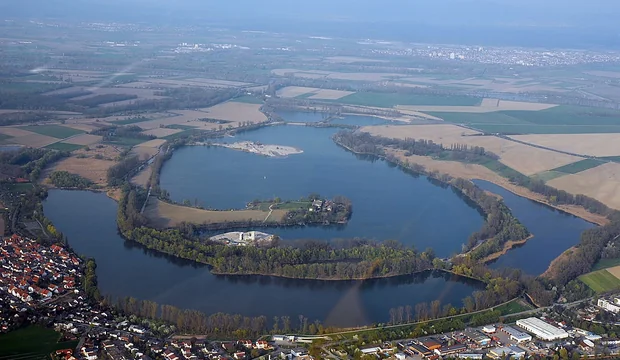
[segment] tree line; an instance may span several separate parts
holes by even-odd
[[[86,189],[91,187],[95,184],[92,181],[81,176],[76,174],[70,173],[66,171],[55,171],[50,174],[49,178],[51,183],[56,186],[60,188]]]
[[[107,182],[109,186],[118,186],[123,184],[127,176],[140,165],[141,162],[137,155],[127,156],[117,163],[110,167],[107,171]]]

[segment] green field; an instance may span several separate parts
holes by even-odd
[[[594,159],[586,159],[579,161],[562,166],[551,170],[552,171],[556,171],[561,173],[570,174],[574,174],[596,167],[605,163],[605,162],[600,160]]]
[[[150,140],[146,139],[135,138],[121,137],[117,137],[112,140],[106,141],[103,143],[110,144],[111,144],[123,146],[133,146],[138,145]]]
[[[84,133],[84,131],[79,130],[59,125],[34,125],[28,126],[20,127],[21,129],[48,136],[57,138],[62,139],[72,136]]]
[[[300,209],[304,208],[306,209],[311,206],[311,202],[307,201],[290,201],[282,203],[274,206],[273,205],[273,209],[288,210]],[[269,207],[274,202],[266,201],[258,204],[256,208],[258,210],[265,211],[269,211]]]
[[[14,184],[10,184],[9,187],[10,191],[15,192],[25,192],[30,191],[33,187],[34,186],[30,183],[12,183]]]
[[[524,302],[518,299],[516,299],[506,304],[499,306],[493,309],[500,311],[502,315],[514,314],[517,313],[533,309],[533,307],[524,305]]]
[[[609,156],[608,157],[604,157],[600,158],[603,159],[614,162],[620,162],[620,156]]]
[[[580,133],[613,133],[620,132],[620,111],[615,110],[573,106],[558,106],[550,109],[538,111],[502,111],[486,113],[426,112],[430,115],[442,118],[446,121],[459,124],[464,124],[488,133],[521,134],[540,134],[563,133],[567,134]]]
[[[333,101],[334,102],[355,105],[382,107],[390,108],[399,105],[424,105],[447,106],[475,106],[481,104],[481,99],[472,97],[455,95],[430,95],[412,94],[390,93],[362,92],[358,92]]]
[[[67,151],[71,152],[72,151],[77,150],[83,147],[83,145],[72,144],[66,143],[58,142],[49,145],[44,148],[49,149],[50,149],[62,151]]]
[[[39,359],[50,359],[49,354],[55,350],[73,348],[78,345],[76,341],[69,342],[57,343],[61,335],[55,331],[37,326],[30,326],[9,333],[0,335],[0,359],[18,359],[22,360]]]
[[[620,280],[614,276],[606,270],[599,270],[580,276],[579,279],[594,291],[600,293],[609,291],[620,288]]]
[[[540,180],[547,182],[559,177],[564,176],[570,174],[574,174],[596,167],[605,163],[606,162],[601,160],[595,159],[585,159],[572,163],[553,169],[536,174],[531,176],[532,178]]]
[[[247,96],[243,96],[235,98],[232,100],[230,101],[244,103],[258,104],[262,104],[263,102],[263,100],[259,98],[253,96],[249,96],[245,95]]]
[[[602,259],[597,262],[594,266],[592,270],[593,271],[595,271],[603,269],[620,265],[620,258],[615,258],[617,259]]]
[[[12,137],[8,135],[0,133],[0,142],[2,142],[6,140],[11,139]]]

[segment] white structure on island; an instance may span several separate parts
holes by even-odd
[[[229,232],[211,237],[210,240],[218,242],[222,242],[228,245],[235,246],[245,246],[254,243],[267,243],[273,241],[274,235],[256,231],[251,231],[247,232]]]
[[[534,317],[530,317],[530,318],[518,320],[516,321],[516,325],[535,335],[536,337],[541,339],[545,341],[551,341],[568,338],[569,334],[564,330],[556,327],[540,319]]]

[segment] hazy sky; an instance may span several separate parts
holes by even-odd
[[[159,21],[179,18],[236,20],[249,19],[253,21],[282,19],[293,20],[387,21],[401,21],[447,25],[479,25],[577,26],[604,25],[618,29],[620,10],[620,1],[616,0],[312,0],[308,1],[298,0],[30,0],[14,1],[0,1],[0,14],[7,16],[61,16],[108,20],[112,17]]]

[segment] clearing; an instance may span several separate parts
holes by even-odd
[[[44,171],[42,178],[46,178],[54,171],[61,171],[63,170],[83,177],[90,180],[98,185],[105,186],[107,183],[107,170],[116,163],[114,161],[92,158],[79,158],[75,156],[70,156],[72,157],[65,158],[55,163]]]
[[[145,214],[150,221],[157,227],[171,227],[176,226],[182,222],[188,222],[196,224],[211,224],[227,222],[252,220],[253,221],[264,221],[270,211],[250,210],[218,211],[200,209],[167,203],[151,197],[145,210]],[[269,218],[270,221],[281,221],[287,212],[286,210],[274,210]]]
[[[608,269],[600,270],[588,273],[579,277],[579,281],[580,280],[597,293],[601,293],[610,291],[616,289],[620,288],[620,279],[616,276],[620,275],[620,267],[614,267]]]
[[[436,143],[440,143],[448,147],[453,144],[460,144],[483,147],[488,151],[492,152],[500,157],[500,162],[528,176],[581,160],[582,158],[525,145],[512,141],[494,136],[483,136],[479,132],[449,124],[441,124],[437,125],[388,125],[364,127],[360,130],[376,135],[391,138],[406,139],[406,138],[431,140]]]
[[[549,181],[548,185],[568,192],[574,194],[582,194],[596,199],[608,206],[615,209],[620,209],[620,164],[610,162],[599,166],[574,174],[559,177]]]
[[[513,138],[524,142],[562,151],[598,157],[615,156],[620,155],[620,134],[606,133],[600,133],[598,134],[546,134],[542,135],[538,134],[510,136]]]

